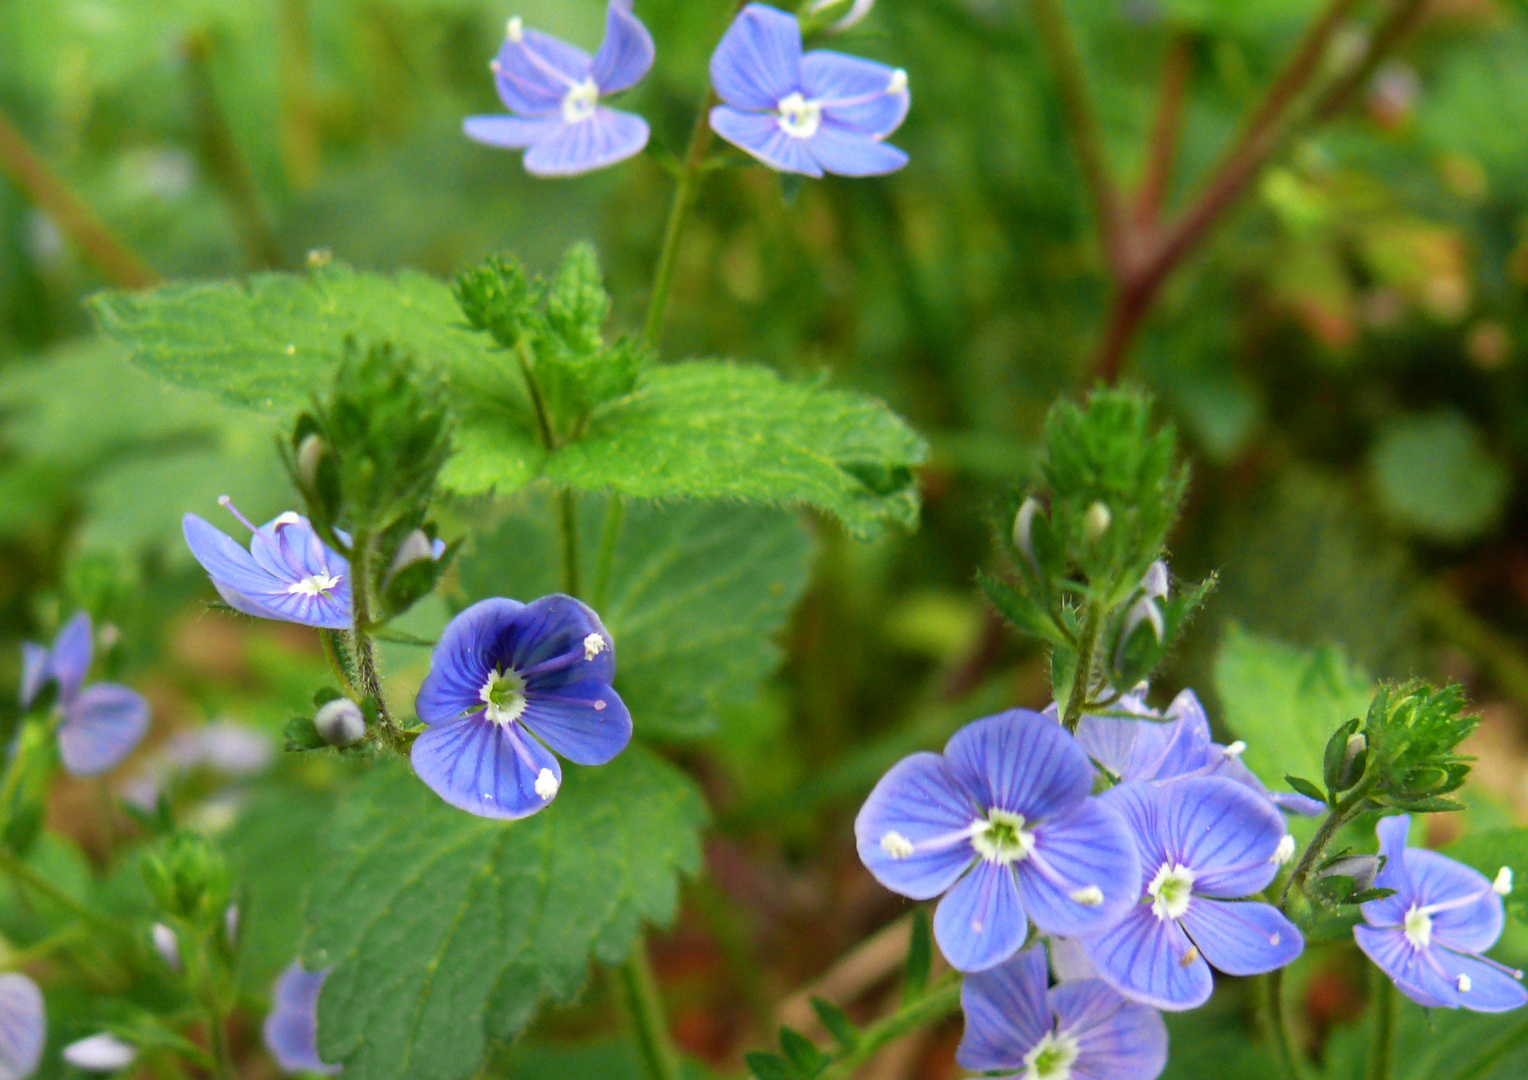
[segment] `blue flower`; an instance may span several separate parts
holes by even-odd
[[[273,991],[273,1007],[264,1022],[262,1031],[265,1043],[283,1073],[290,1074],[301,1073],[332,1075],[341,1071],[341,1065],[322,1063],[317,1050],[317,1009],[320,992],[330,969],[312,973],[305,971],[299,961],[293,961],[278,978]]]
[[[896,171],[908,163],[906,153],[881,141],[899,128],[911,103],[905,70],[822,49],[803,55],[800,27],[795,17],[762,4],[749,4],[738,16],[721,41],[710,63],[713,85],[724,104],[713,109],[709,121],[716,133],[774,169],[816,177],[831,173],[848,176],[879,175]]]
[[[1386,862],[1374,881],[1377,887],[1395,890],[1393,895],[1361,905],[1366,924],[1353,928],[1357,944],[1406,996],[1426,1007],[1466,1008],[1481,1012],[1504,1012],[1528,1004],[1528,994],[1520,983],[1522,975],[1480,955],[1495,944],[1502,931],[1504,919],[1502,897],[1511,891],[1511,871],[1504,867],[1494,882],[1468,867],[1433,851],[1406,848],[1409,815],[1382,819],[1376,828]]]
[[[412,745],[412,763],[418,776],[449,804],[483,817],[514,819],[533,814],[550,802],[561,786],[561,768],[552,750],[579,765],[602,765],[625,749],[632,735],[632,717],[612,687],[615,665],[613,641],[593,610],[571,596],[553,595],[525,604],[503,598],[480,601],[452,619],[438,643],[416,703],[419,719],[430,727]]]
[[[130,688],[114,683],[83,684],[93,659],[94,637],[90,616],[80,611],[60,630],[51,649],[29,642],[23,645],[21,705],[27,709],[50,680],[58,686],[57,709],[61,717],[57,733],[61,757],[66,770],[75,775],[88,776],[107,772],[129,754],[148,730],[150,709],[146,700]]]
[[[639,153],[647,144],[650,128],[640,116],[599,106],[600,98],[631,88],[645,76],[653,61],[655,47],[647,30],[631,11],[631,0],[609,0],[605,41],[592,60],[586,52],[537,31],[525,29],[518,17],[509,21],[506,41],[491,66],[500,98],[513,115],[472,116],[463,123],[467,136],[481,143],[512,149],[527,149],[523,165],[530,174],[547,177],[570,176],[609,166]]]
[[[1067,983],[1048,990],[1045,951],[1035,944],[998,967],[966,976],[960,991],[966,1028],[955,1058],[962,1068],[988,1076],[1007,1074],[1016,1080],[1066,1080],[1070,1077],[1115,1080],[1156,1080],[1167,1060],[1167,1031],[1159,1012],[1126,1000],[1098,979]]]
[[[1292,849],[1281,816],[1268,801],[1244,786],[1220,777],[1192,776],[1160,785],[1136,781],[1121,784],[1100,797],[1128,822],[1140,854],[1143,891],[1123,919],[1103,933],[1082,939],[1084,950],[1102,978],[1127,996],[1162,1009],[1183,1010],[1203,1004],[1212,991],[1211,965],[1230,975],[1250,975],[1270,971],[1290,963],[1304,948],[1298,929],[1270,903],[1237,900],[1265,889]]]
[[[348,629],[352,625],[351,588],[347,561],[321,541],[307,519],[289,510],[258,529],[239,513],[225,495],[218,501],[253,533],[249,552],[195,514],[185,514],[182,531],[194,556],[207,572],[220,595],[233,609],[257,617],[329,629]]]
[[[1095,773],[1080,745],[1058,725],[1034,711],[1012,710],[967,725],[949,740],[943,755],[925,752],[903,759],[882,778],[859,813],[855,827],[859,856],[875,877],[890,890],[921,901],[945,894],[935,914],[934,933],[950,964],[961,971],[980,971],[1008,960],[1024,943],[1031,918],[1043,932],[1068,935],[1096,932],[1111,924],[1139,894],[1140,870],[1128,829],[1117,813],[1089,795]]]
[[[0,1076],[8,1080],[24,1080],[36,1071],[46,1040],[46,1017],[43,997],[35,983],[24,974],[12,972],[0,975]]]

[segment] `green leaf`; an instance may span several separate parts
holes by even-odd
[[[776,641],[807,583],[814,552],[811,536],[795,515],[778,509],[721,504],[686,503],[663,506],[636,502],[627,508],[600,614],[616,643],[618,690],[631,712],[639,734],[690,737],[712,731],[726,706],[747,700],[778,666],[782,653]],[[498,595],[527,600],[561,588],[553,572],[559,558],[549,499],[527,496],[493,535],[482,539],[460,565],[461,584],[471,598]],[[589,499],[580,508],[584,552],[595,550],[603,523],[603,500]],[[592,556],[583,565],[583,581],[591,582],[595,569]]]
[[[1444,854],[1477,870],[1493,881],[1501,867],[1505,866],[1511,870],[1516,887],[1503,899],[1507,910],[1521,921],[1528,922],[1528,828],[1513,827],[1485,830],[1467,835],[1453,842],[1443,849]]]
[[[858,1045],[859,1037],[858,1030],[841,1008],[820,997],[814,996],[809,1000],[820,1022],[844,1051],[852,1050]]]
[[[1312,782],[1297,776],[1286,775],[1284,779],[1289,786],[1297,793],[1320,802],[1328,802],[1326,794]]]
[[[791,1063],[803,1074],[809,1077],[814,1076],[828,1066],[832,1059],[801,1033],[787,1026],[781,1026],[779,1037],[782,1050]]]
[[[1401,997],[1398,1006],[1389,1076],[1394,1080],[1517,1080],[1528,1073],[1528,1017],[1520,1010],[1497,1014],[1483,1014],[1467,1010],[1425,1009]],[[1363,1023],[1335,1030],[1325,1049],[1321,1080],[1365,1080],[1370,1053],[1373,1010],[1369,1010]]]
[[[786,1059],[771,1053],[752,1051],[744,1054],[745,1063],[757,1080],[801,1080],[801,1073]]]
[[[703,800],[688,778],[638,745],[604,768],[565,767],[565,781],[556,801],[536,816],[515,823],[484,820],[451,808],[402,767],[378,767],[353,793],[334,818],[322,875],[309,892],[304,960],[310,969],[334,965],[319,1006],[320,1051],[325,1060],[344,1061],[348,1080],[459,1080],[478,1069],[490,1040],[510,1040],[528,1024],[544,998],[567,1000],[583,985],[591,957],[611,965],[626,958],[644,920],[662,924],[674,917],[678,874],[699,868],[698,829],[707,817]]]
[[[1489,531],[1500,517],[1510,490],[1510,475],[1506,466],[1486,447],[1482,433],[1468,419],[1455,412],[1447,411],[1403,417],[1391,421],[1380,433],[1371,454],[1371,477],[1382,506],[1397,522],[1425,538],[1447,543],[1467,542]]]
[[[903,1001],[908,1002],[920,997],[927,985],[932,963],[932,943],[930,921],[925,910],[919,909],[914,912],[908,951],[904,966]]]
[[[1309,776],[1322,775],[1325,746],[1333,731],[1352,717],[1366,714],[1372,690],[1366,675],[1347,663],[1339,650],[1328,646],[1309,652],[1253,635],[1234,626],[1228,628],[1215,663],[1214,680],[1227,728],[1248,744],[1242,760],[1268,784],[1289,773]]]

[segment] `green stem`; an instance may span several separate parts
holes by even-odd
[[[619,969],[631,1020],[648,1074],[653,1080],[681,1080],[679,1055],[669,1035],[662,1004],[648,958],[645,939],[639,938],[630,957]]]
[[[558,492],[562,541],[563,589],[568,596],[578,597],[580,593],[579,544],[576,495],[572,489],[565,487]]]
[[[858,1066],[887,1044],[924,1025],[943,1019],[960,1009],[961,978],[952,973],[929,989],[923,996],[906,1003],[895,1012],[865,1029],[855,1047],[839,1056],[827,1069],[818,1075],[818,1080],[846,1080]]]
[[[1083,626],[1078,640],[1077,659],[1063,716],[1063,724],[1069,732],[1075,732],[1081,718],[1091,683],[1095,662],[1095,655],[1103,617],[1102,605],[1096,601],[1089,601],[1084,618]]]
[[[1283,991],[1283,969],[1278,969],[1258,979],[1264,992],[1264,1008],[1269,1034],[1277,1047],[1283,1072],[1287,1080],[1305,1080],[1305,1070],[1301,1056],[1294,1046],[1284,1008]]]
[[[393,747],[401,750],[404,741],[402,732],[391,716],[386,704],[377,667],[371,635],[373,628],[370,616],[370,594],[373,556],[371,538],[364,530],[356,530],[351,550],[352,560],[353,651],[359,692],[376,702],[380,724],[386,738]]]
[[[620,493],[611,492],[602,526],[600,544],[594,578],[589,597],[589,604],[597,610],[603,606],[610,582],[616,548],[624,518],[624,503]]]
[[[207,1003],[207,1013],[206,1020],[213,1064],[213,1071],[218,1080],[234,1080],[235,1074],[227,1037],[225,1020],[209,993]]]
[[[660,342],[683,229],[696,197],[706,154],[712,137],[708,114],[719,101],[714,90],[709,90],[701,104],[677,181],[668,217],[656,270],[643,337],[647,345],[656,349]]]
[[[522,339],[514,351],[523,378],[534,410],[543,447],[549,454],[556,449],[557,443],[546,405],[534,373],[534,358],[530,351],[529,343]]]
[[[1280,892],[1277,907],[1286,913],[1291,891],[1297,887],[1303,892],[1304,886],[1310,872],[1339,828],[1354,816],[1378,780],[1377,775],[1370,773],[1363,778],[1326,816]]]
[[[1388,1080],[1391,1069],[1391,1058],[1397,1003],[1393,985],[1384,971],[1375,965],[1371,970],[1373,989],[1371,1007],[1374,1011],[1374,1026],[1372,1032],[1370,1053],[1365,1074],[1366,1080]]]

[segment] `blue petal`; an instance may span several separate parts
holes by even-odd
[[[58,740],[64,766],[71,774],[85,776],[96,775],[112,768],[130,753],[146,733],[149,722],[149,705],[141,695],[126,687],[109,683],[97,683],[86,688],[67,707],[58,731]]]
[[[816,177],[824,175],[822,169],[808,149],[806,140],[786,134],[780,127],[777,116],[771,113],[747,113],[724,105],[713,108],[710,117],[710,125],[718,135],[776,170]]]
[[[1072,1075],[1079,1080],[1154,1080],[1165,1068],[1167,1056],[1167,1030],[1160,1014],[1148,1006],[1128,1001],[1101,980],[1094,979],[1058,986],[1049,993],[1049,1002],[1057,1017],[1057,1031],[1070,1034],[1078,1041],[1078,1057],[1072,1068]]]
[[[495,84],[501,100],[510,111],[527,116],[559,114],[568,90],[590,74],[591,58],[581,50],[542,33],[526,29],[520,42],[506,40],[496,57]]]
[[[464,133],[473,140],[487,145],[510,149],[524,149],[549,136],[565,125],[560,116],[524,117],[501,115],[467,117],[463,124]]]
[[[1142,885],[1140,863],[1129,827],[1115,810],[1098,799],[1088,799],[1070,812],[1042,822],[1035,835],[1035,856],[1015,864],[1028,917],[1045,933],[1075,936],[1098,932],[1118,919],[1140,896]],[[1103,902],[1092,906],[1075,901],[1070,894],[1085,887],[1097,887],[1103,894]],[[1041,871],[1036,861],[1040,858],[1061,882]]]
[[[614,94],[636,85],[651,68],[655,53],[653,41],[648,31],[623,0],[611,0],[607,10],[606,37],[592,63],[591,74],[601,94]]]
[[[48,679],[50,655],[44,646],[31,642],[24,642],[22,646],[22,664],[20,682],[20,703],[23,709],[29,708]]]
[[[909,160],[905,152],[893,146],[839,127],[825,118],[820,128],[807,142],[810,152],[825,172],[852,177],[884,175],[901,169]]]
[[[1444,949],[1433,949],[1433,956],[1455,987],[1459,1005],[1472,1011],[1492,1013],[1514,1010],[1528,1003],[1528,993],[1518,979],[1494,966],[1477,959]],[[1459,975],[1467,976],[1469,990],[1459,990]]]
[[[1182,920],[1183,927],[1209,963],[1229,975],[1246,976],[1268,972],[1290,964],[1303,950],[1303,938],[1298,929],[1272,905],[1259,902],[1234,902],[1211,900],[1196,896],[1192,898]]]
[[[587,119],[571,124],[562,124],[532,146],[525,156],[524,165],[529,174],[545,177],[561,177],[581,174],[611,165],[636,155],[646,146],[650,131],[645,120],[633,114],[600,107]]]
[[[484,704],[480,694],[496,664],[503,662],[493,647],[503,627],[512,626],[526,606],[511,599],[493,598],[471,605],[451,620],[432,652],[430,669],[416,697],[416,713],[424,724],[439,724],[455,721],[468,711],[481,709]]]
[[[1151,775],[1140,777],[1161,780],[1195,771],[1200,767],[1206,749],[1211,743],[1211,733],[1206,713],[1192,690],[1184,690],[1179,693],[1164,712],[1165,724],[1143,724],[1143,737],[1138,746],[1137,767]]]
[[[1380,929],[1361,925],[1354,928],[1355,941],[1360,948],[1392,981],[1405,995],[1424,1007],[1443,1007],[1458,1008],[1460,995],[1456,984],[1446,978],[1428,963],[1424,951],[1413,948],[1400,927]]]
[[[36,1072],[46,1040],[46,1019],[44,999],[35,983],[24,974],[12,972],[0,975],[0,1076],[10,1080],[23,1080]]]
[[[965,1022],[964,1034],[956,1054],[957,1063],[969,1071],[1023,1070],[1024,1056],[1052,1028],[1052,1016],[1046,997],[1048,983],[1045,950],[1035,944],[999,966],[966,976],[960,992]]]
[[[256,556],[194,514],[186,514],[183,520],[183,531],[190,550],[209,575],[221,596],[235,609],[254,616],[332,629],[348,629],[352,622],[348,566],[341,556],[320,545],[310,527],[288,535],[277,535],[273,523],[262,528],[251,542],[261,559],[279,569],[274,572],[261,565]],[[289,551],[304,564],[315,557],[310,541],[318,545],[317,558],[322,561],[313,570],[340,577],[340,583],[326,594],[310,595],[290,592],[290,587],[312,572],[284,565]]]
[[[1214,986],[1209,965],[1196,951],[1191,954],[1192,942],[1175,920],[1161,920],[1154,915],[1148,905],[1141,904],[1132,908],[1118,924],[1102,934],[1083,940],[1084,948],[1103,979],[1117,990],[1140,1002],[1170,1011],[1180,1011],[1197,1007],[1207,1000]]]
[[[1166,819],[1168,804],[1165,794],[1155,785],[1140,781],[1121,783],[1098,797],[1098,801],[1116,812],[1130,830],[1137,854],[1142,877],[1149,880],[1163,864],[1171,860],[1167,845]]]
[[[632,719],[626,706],[608,683],[591,679],[560,688],[554,695],[530,691],[521,722],[528,730],[564,757],[580,765],[596,766],[608,763],[629,745],[633,729]]]
[[[529,690],[550,692],[589,679],[611,684],[615,671],[615,652],[613,640],[594,610],[576,599],[563,594],[552,594],[525,605],[514,627],[508,628],[495,648],[510,650],[510,658],[516,670],[525,675]],[[591,636],[599,639],[598,648],[591,654],[588,645]]]
[[[936,838],[953,836],[972,824],[978,813],[950,775],[942,756],[924,751],[902,760],[881,778],[857,815],[855,829],[858,852],[863,863],[884,887],[916,900],[927,900],[948,890],[976,857],[967,839],[919,851],[903,859],[894,859],[882,846],[883,837],[895,832],[916,847]]]
[[[1286,832],[1284,821],[1270,803],[1242,785],[1218,777],[1184,777],[1161,786],[1168,805],[1163,819],[1168,857],[1194,871],[1194,894],[1224,898],[1237,898],[1261,891],[1277,875],[1278,865],[1273,857]],[[1157,868],[1145,866],[1142,875],[1149,878]]]
[[[1094,770],[1085,753],[1069,733],[1037,712],[1014,709],[968,724],[949,739],[944,751],[953,776],[984,809],[998,808],[1020,814],[1030,821],[1042,821],[1080,805],[1091,790]]]
[[[477,715],[432,727],[415,739],[410,756],[416,774],[448,804],[484,818],[517,819],[534,814],[550,802],[556,791],[544,796],[535,790],[542,771],[549,771],[557,786],[561,786],[561,768],[553,754],[516,725],[501,725]]]
[[[93,627],[89,615],[83,611],[75,614],[56,636],[49,660],[49,674],[59,683],[59,700],[66,704],[77,694],[89,670],[93,655]]]
[[[1311,797],[1291,792],[1277,792],[1270,795],[1272,802],[1283,811],[1300,816],[1311,817],[1319,816],[1328,810],[1327,804]]]
[[[938,905],[933,922],[934,935],[947,961],[957,970],[964,972],[982,971],[1008,959],[1023,945],[1027,935],[1028,924],[1012,868],[981,859],[972,871],[956,882]]]
[[[1386,859],[1373,884],[1377,888],[1394,890],[1394,895],[1365,903],[1359,908],[1365,920],[1373,926],[1397,926],[1402,924],[1406,912],[1417,899],[1405,856],[1410,819],[1408,814],[1383,818],[1377,823],[1376,832],[1380,842],[1380,855]]]
[[[1436,852],[1420,849],[1409,849],[1405,853],[1406,870],[1415,888],[1415,902],[1427,907],[1467,897],[1473,898],[1473,903],[1432,913],[1432,942],[1447,949],[1471,953],[1481,953],[1492,947],[1501,935],[1504,923],[1504,909],[1501,897],[1491,891],[1491,881],[1477,871]]]
[[[1140,775],[1144,770],[1134,765],[1136,743],[1147,725],[1141,721],[1118,716],[1103,716],[1084,713],[1078,722],[1075,737],[1089,757],[1122,780],[1153,779],[1148,775]],[[1134,694],[1120,696],[1110,711],[1130,713],[1155,718],[1157,714]],[[1057,707],[1053,704],[1047,707],[1046,715],[1050,715]],[[1059,720],[1059,710],[1054,718]]]
[[[794,17],[767,6],[754,3],[745,7],[724,35],[710,61],[712,83],[722,101],[738,109],[759,111],[774,110],[782,99],[801,90],[801,38],[799,25]]]
[[[818,50],[806,54],[801,61],[802,92],[806,98],[822,102],[824,118],[856,134],[879,138],[889,135],[900,126],[909,108],[910,95],[905,86],[905,73],[900,79],[901,89],[892,91],[895,69],[876,62],[827,50]]]
[[[264,1040],[281,1071],[287,1074],[304,1073],[332,1075],[340,1071],[341,1066],[324,1064],[317,1053],[317,1009],[320,992],[330,969],[312,973],[306,972],[296,960],[279,977],[273,991],[273,1009],[266,1017],[263,1027]]]

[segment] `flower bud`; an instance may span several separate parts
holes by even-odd
[[[299,481],[305,492],[316,492],[318,487],[318,472],[321,461],[328,450],[328,444],[318,432],[311,432],[302,439],[297,451],[297,469]]]
[[[359,706],[348,698],[341,697],[330,701],[318,709],[314,719],[314,726],[324,740],[332,746],[344,748],[353,745],[364,737],[366,729],[366,720]]]
[[[1016,514],[1013,527],[1012,538],[1014,545],[1022,554],[1031,567],[1038,573],[1038,565],[1033,551],[1032,532],[1034,518],[1042,509],[1040,501],[1031,495],[1025,499]]]
[[[237,948],[240,922],[240,910],[238,904],[230,904],[224,914],[224,928],[227,945],[230,950]]]
[[[66,1062],[76,1067],[90,1072],[105,1073],[114,1072],[131,1064],[137,1056],[137,1048],[112,1034],[103,1032],[69,1044],[63,1049],[62,1056]]]
[[[446,549],[445,541],[439,539],[433,540],[421,529],[415,529],[408,534],[397,549],[386,574],[385,581],[389,581],[407,566],[423,561],[438,561]]]
[[[152,928],[152,941],[155,949],[170,969],[178,973],[184,969],[179,951],[177,935],[170,927],[162,923],[155,923]]]
[[[1168,596],[1170,583],[1167,565],[1164,560],[1156,560],[1149,567],[1141,582],[1141,587],[1147,598],[1164,599]]]
[[[1095,501],[1086,511],[1083,521],[1083,529],[1085,537],[1090,543],[1097,543],[1108,530],[1112,521],[1112,515],[1108,507],[1102,501]]]
[[[1316,876],[1320,878],[1339,876],[1352,878],[1355,882],[1354,892],[1365,892],[1373,887],[1384,860],[1378,855],[1354,855],[1337,859],[1320,870]]]
[[[1348,737],[1345,743],[1343,761],[1340,776],[1344,788],[1356,782],[1358,778],[1355,772],[1362,772],[1362,763],[1358,759],[1367,752],[1368,743],[1367,736],[1360,732],[1355,732]]]
[[[817,0],[807,8],[806,14],[810,16],[830,12],[834,14],[842,12],[840,16],[826,28],[828,32],[837,33],[848,29],[860,22],[867,16],[874,5],[875,0]]]

